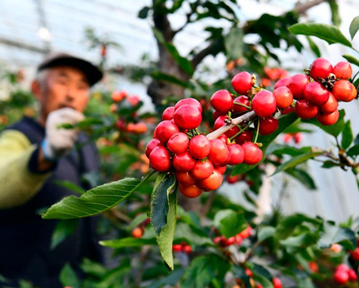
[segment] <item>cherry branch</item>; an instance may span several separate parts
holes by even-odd
[[[212,132],[207,135],[208,140],[212,140],[219,137],[219,136],[223,134],[234,127],[244,122],[248,122],[252,120],[256,115],[254,111],[251,111],[239,117],[231,119],[231,123],[229,124],[227,124]]]

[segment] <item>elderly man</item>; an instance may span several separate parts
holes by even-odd
[[[0,283],[7,287],[18,287],[17,280],[22,279],[30,281],[38,287],[61,287],[58,279],[61,270],[65,263],[69,263],[75,271],[80,271],[79,265],[84,257],[100,261],[101,255],[95,235],[95,218],[81,219],[73,233],[54,249],[50,249],[51,239],[57,220],[42,220],[38,212],[48,207],[65,197],[74,193],[55,182],[66,180],[87,189],[81,178],[81,174],[99,169],[95,145],[76,145],[87,142],[86,136],[75,129],[59,129],[58,126],[63,123],[77,123],[84,119],[83,111],[88,101],[90,87],[102,78],[102,72],[88,61],[62,53],[52,53],[38,67],[37,76],[31,85],[32,92],[39,102],[40,110],[37,119],[26,118],[5,129],[0,135],[0,274],[10,282]]]

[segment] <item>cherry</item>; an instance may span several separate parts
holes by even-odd
[[[319,113],[316,115],[316,119],[323,125],[327,126],[335,124],[338,120],[339,118],[339,112],[340,111],[336,110],[334,112],[326,114]]]
[[[162,120],[172,120],[174,117],[175,107],[171,106],[167,108],[166,108],[163,113],[162,116]]]
[[[263,288],[263,287],[260,283],[256,283],[256,287],[254,288]]]
[[[273,91],[273,95],[275,98],[277,107],[281,108],[285,108],[291,105],[293,101],[293,95],[291,91],[288,87],[282,86],[277,88]]]
[[[313,105],[309,103],[304,99],[297,101],[295,107],[295,112],[300,118],[305,119],[309,119],[314,117],[318,112],[318,107]]]
[[[243,105],[250,107],[250,103],[248,97],[243,95],[238,97],[233,100],[233,107],[232,109],[234,113],[240,113],[244,112],[249,111],[249,109],[240,105],[234,103],[244,104]]]
[[[280,110],[281,114],[281,115],[285,115],[290,113],[294,111],[294,108],[291,106],[289,106],[285,108]]]
[[[350,268],[345,264],[344,263],[340,264],[337,268],[337,270],[341,270],[347,272],[349,272]]]
[[[238,135],[235,141],[239,144],[243,144],[243,143],[252,141],[253,135],[253,134],[252,130],[248,129],[244,131],[239,135]]]
[[[183,129],[194,129],[198,127],[202,121],[202,117],[201,113],[196,107],[191,105],[186,104],[181,106],[175,111],[174,116],[174,120],[177,126]],[[189,98],[187,99],[191,99],[193,98]]]
[[[196,162],[193,168],[190,172],[191,176],[193,176],[196,180],[200,180],[208,178],[212,173],[213,173],[214,169],[212,162],[207,160],[208,161],[199,161],[201,160],[197,161]]]
[[[178,244],[173,244],[172,249],[173,251],[177,253],[177,252],[181,252],[182,250],[182,245]]]
[[[184,105],[189,105],[194,107],[197,108],[200,113],[202,113],[202,106],[199,101],[193,98],[184,98],[186,99],[182,99],[176,103],[175,107],[175,111],[180,107]]]
[[[266,117],[270,116],[275,112],[276,108],[276,102],[275,98],[272,93],[266,90],[262,90],[257,93],[253,98],[252,103],[252,107],[256,114],[260,117]]]
[[[214,127],[213,125],[214,130],[216,130],[225,125],[226,125],[225,120],[229,117],[225,116],[220,116],[215,120]]]
[[[302,141],[303,137],[304,136],[300,133],[295,133],[294,137],[294,141],[297,145],[298,144]]]
[[[319,269],[318,266],[318,264],[314,262],[310,261],[309,263],[308,261],[308,265],[310,269],[311,269],[313,273],[317,273]]]
[[[239,181],[240,180],[240,176],[239,175],[236,175],[232,176],[228,176],[226,180],[227,180],[228,184],[233,184]]]
[[[155,170],[160,172],[164,172],[169,170],[171,164],[170,157],[168,150],[164,147],[163,146],[159,146],[155,148],[154,148],[151,153],[149,157],[151,167]]]
[[[333,68],[330,62],[327,60],[323,58],[318,58],[312,62],[310,69],[310,75],[314,80],[318,80],[318,78],[320,78],[324,79],[328,77],[330,73],[332,73],[333,72]]]
[[[182,183],[183,185],[187,186],[194,185],[196,183],[196,179],[188,172],[182,172],[176,171],[175,174],[177,181]]]
[[[286,78],[283,78],[277,81],[274,87],[274,89],[276,89],[283,86],[287,86],[288,83],[290,79],[289,77],[284,77]]]
[[[356,273],[353,269],[350,269],[348,272],[349,281],[357,281],[358,277]]]
[[[293,76],[292,76],[287,84],[287,86],[291,91],[293,95],[294,98],[298,100],[303,98],[304,96],[304,91],[306,86],[309,82],[309,77],[303,74],[297,74]]]
[[[283,287],[282,284],[281,280],[278,278],[274,278],[272,279],[273,283],[273,287],[276,288],[281,288]]]
[[[176,170],[180,172],[187,172],[191,170],[194,166],[196,162],[187,151],[186,152],[182,152],[184,153],[174,155],[173,160],[172,158],[173,165]]]
[[[133,229],[131,234],[133,234],[131,235],[135,238],[141,238],[143,234],[143,230],[141,228],[137,227]]]
[[[222,166],[226,164],[229,152],[226,144],[222,141],[218,139],[214,139],[210,141],[210,152],[208,156],[208,158],[213,164]]]
[[[242,144],[242,147],[244,151],[244,159],[243,161],[245,164],[252,165],[256,164],[260,162],[263,156],[263,154],[261,150],[259,149],[257,145],[251,142],[246,142]]]
[[[224,114],[226,113],[232,108],[233,104],[233,100],[230,92],[226,90],[222,89],[224,90],[220,90],[214,93],[210,99],[210,102],[213,108],[217,111]]]
[[[238,144],[230,144],[232,145],[228,145],[228,147],[229,155],[227,160],[229,165],[237,165],[242,163],[244,158],[244,152],[242,147]]]
[[[226,246],[230,246],[234,244],[235,244],[236,240],[235,241],[235,237],[229,237],[226,242]]]
[[[213,241],[215,245],[219,245],[221,241],[221,238],[223,237],[219,236],[217,238],[216,236],[213,240]]]
[[[228,138],[231,138],[237,134],[239,134],[237,133],[241,130],[237,127],[239,126],[234,126],[234,127],[228,130],[225,134]]]
[[[178,186],[179,190],[185,197],[190,198],[195,198],[202,194],[202,189],[195,185],[185,186],[181,183],[179,183]]]
[[[355,98],[357,92],[353,84],[346,80],[340,80],[335,82],[332,92],[335,98],[339,101],[343,101],[348,102]]]
[[[172,122],[168,120],[167,120],[160,122],[157,126],[154,132],[154,138],[158,139],[164,145],[166,145],[168,141],[174,134],[179,132],[177,125]]]
[[[223,166],[214,166],[215,171],[216,170],[223,175],[226,171],[226,167],[228,166],[225,165]]]
[[[351,251],[349,251],[349,252],[351,256],[354,260],[359,261],[359,248],[358,246],[355,250]]]
[[[278,127],[279,123],[277,119],[271,116],[266,118],[260,119],[259,130],[259,134],[264,135],[268,135],[273,133]]]
[[[251,232],[252,230],[252,228],[249,224],[246,229],[245,229],[241,232],[237,235],[239,235],[243,238],[241,239],[245,239],[249,237],[250,237]]]
[[[183,245],[182,250],[184,253],[188,254],[192,253],[192,247],[189,245]]]
[[[113,95],[111,96],[113,101],[115,102],[119,102],[125,98],[126,96],[127,98],[127,92],[125,91],[115,91],[111,94]]]
[[[222,141],[226,144],[227,144],[228,140],[228,138],[226,134],[224,134],[220,135],[217,139],[218,139]]]
[[[252,277],[253,277],[253,273],[252,272],[249,268],[245,268],[245,272],[247,276]]]
[[[337,270],[334,274],[334,281],[339,284],[344,284],[348,282],[349,278],[348,272],[347,272],[343,270]]]
[[[162,146],[161,142],[157,139],[153,139],[147,144],[146,148],[145,153],[148,158],[149,158],[150,155],[154,148],[159,147],[157,146]]]
[[[252,87],[254,81],[252,75],[249,73],[244,71],[239,73],[234,76],[231,82],[233,89],[239,94],[247,94],[248,92]]]
[[[321,106],[319,108],[320,112],[325,113],[331,113],[338,109],[338,102],[334,96],[330,91],[329,93],[329,97],[327,102]]]
[[[304,91],[304,98],[311,104],[317,106],[319,106],[324,104],[328,101],[329,97],[329,91],[325,89],[324,88],[320,83],[316,82],[312,82],[307,85]]]
[[[218,117],[223,116],[224,116],[224,115],[215,110],[215,112],[214,110],[212,116],[213,120],[216,120]]]
[[[190,140],[189,145],[189,151],[192,156],[197,159],[202,159],[208,156],[208,155],[210,151],[210,143],[207,137],[203,135],[196,135]]]
[[[243,239],[240,235],[241,234],[238,234],[235,236],[236,240],[236,244],[239,245],[242,243]]]
[[[187,135],[181,132],[178,132],[171,136],[167,143],[167,148],[172,152],[176,154],[179,154],[184,152],[187,151],[188,146],[189,142]]]
[[[350,79],[352,74],[352,68],[349,62],[345,62],[341,61],[343,62],[338,62],[333,68],[333,74],[335,74],[336,78],[341,79]]]
[[[218,189],[221,185],[223,180],[223,177],[221,173],[216,170],[214,170],[211,175],[207,178],[202,180],[197,181],[197,185],[205,191],[209,191]]]

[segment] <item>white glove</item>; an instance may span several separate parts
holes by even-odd
[[[83,114],[71,108],[61,108],[63,109],[56,110],[50,113],[47,118],[45,127],[46,131],[46,135],[41,145],[46,160],[54,161],[68,152],[72,149],[78,136],[79,131],[76,129],[70,129],[58,128],[59,125],[67,123],[71,124],[75,124],[81,121],[85,118]]]

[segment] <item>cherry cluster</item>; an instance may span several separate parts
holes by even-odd
[[[235,236],[229,237],[228,239],[224,236],[218,236],[213,239],[214,243],[215,244],[220,246],[221,247],[227,247],[236,244],[236,245],[240,245],[244,239],[246,239],[250,237],[252,230],[252,228],[249,224],[248,227],[244,230]]]
[[[173,244],[172,249],[175,253],[184,252],[182,253],[190,254],[192,252],[192,248],[191,245],[190,245],[185,242],[181,242],[180,244]]]
[[[335,282],[339,284],[344,284],[348,282],[349,281],[357,281],[357,275],[354,270],[350,268],[346,265],[344,264],[340,264],[336,269],[333,277]]]
[[[274,288],[283,288],[283,286],[281,280],[278,278],[273,277],[272,279],[272,283]],[[251,281],[255,282],[252,280],[253,274],[253,273],[249,268],[245,268],[245,272],[247,276],[251,278]],[[253,287],[258,288],[263,288],[263,286],[259,283],[255,283],[252,285],[256,285]],[[241,285],[242,284],[242,280],[241,279],[237,279],[237,283]],[[239,288],[242,286],[236,285],[231,288]]]

